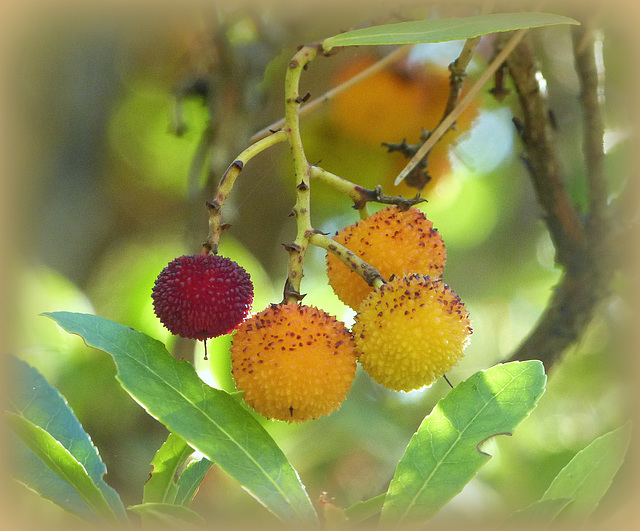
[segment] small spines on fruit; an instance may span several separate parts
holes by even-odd
[[[436,278],[441,276],[446,260],[446,249],[442,238],[431,222],[418,208],[401,209],[396,206],[390,206],[354,224],[343,228],[334,236],[334,240],[346,247],[379,271],[384,278],[414,274],[427,275]],[[340,300],[355,310],[373,289],[357,273],[353,272],[330,252],[327,256],[327,271],[329,283]]]
[[[185,255],[172,260],[159,274],[153,287],[152,296],[155,313],[166,328],[173,333],[182,337],[203,340],[223,335],[231,332],[246,318],[253,302],[254,291],[250,276],[244,268],[228,258],[211,254],[201,255]]]
[[[406,277],[397,277],[372,292],[361,305],[352,329],[359,361],[366,372],[377,382],[390,389],[398,391],[409,391],[431,384],[455,366],[461,359],[472,332],[468,312],[459,297],[441,280],[418,275]]]
[[[264,417],[289,422],[299,422],[320,417],[338,409],[350,389],[356,370],[356,358],[352,336],[342,323],[320,309],[295,303],[282,303],[270,307],[244,321],[234,335],[231,349],[232,375],[247,404]]]

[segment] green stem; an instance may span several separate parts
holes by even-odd
[[[301,74],[307,64],[315,58],[319,50],[319,45],[306,45],[299,50],[289,63],[285,78],[285,119],[286,125],[283,130],[287,135],[292,154],[296,187],[296,202],[293,210],[297,223],[297,233],[295,241],[291,244],[286,244],[285,247],[289,253],[288,275],[284,290],[283,302],[292,302],[301,300],[300,286],[303,273],[303,263],[309,243],[307,233],[312,230],[310,215],[310,168],[305,155],[299,128],[299,107],[303,100],[299,93],[299,82]]]
[[[270,147],[278,143],[286,140],[288,136],[286,132],[282,131],[278,131],[258,141],[253,144],[240,153],[227,169],[222,177],[217,190],[215,200],[206,203],[209,210],[209,234],[206,240],[203,244],[202,254],[207,254],[210,252],[217,254],[221,231],[225,229],[227,225],[221,223],[221,210],[225,201],[232,189],[236,179],[247,162],[261,152]]]
[[[371,286],[376,287],[380,287],[386,282],[378,270],[363,260],[351,251],[333,239],[324,234],[314,230],[308,236],[308,241],[312,244],[322,248],[338,257],[342,262],[354,272],[358,274]]]
[[[389,196],[382,193],[382,189],[379,185],[373,190],[365,188],[332,173],[317,166],[311,166],[310,171],[310,176],[327,184],[350,197],[354,202],[354,207],[360,211],[361,218],[368,218],[367,205],[368,202],[375,202],[385,204],[394,204],[404,209],[409,208],[426,200],[417,195],[413,198],[407,199],[401,196]]]
[[[310,176],[315,179],[322,181],[348,196],[353,200],[355,208],[359,211],[361,219],[365,219],[369,215],[367,206],[367,202],[371,200],[371,192],[360,186],[317,166],[310,167]]]
[[[321,44],[310,44],[302,47],[289,63],[285,79],[285,126],[282,131],[287,135],[293,159],[296,188],[296,202],[292,213],[296,216],[297,232],[294,242],[285,244],[285,249],[289,252],[288,273],[283,295],[283,302],[295,302],[301,300],[300,286],[303,275],[303,264],[310,242],[336,255],[349,267],[363,277],[370,285],[380,287],[385,281],[379,272],[343,246],[312,228],[310,216],[310,179],[313,177],[328,183],[349,196],[354,202],[362,218],[368,217],[367,202],[372,201],[398,205],[407,208],[424,200],[417,196],[413,199],[405,199],[401,197],[392,197],[382,194],[381,187],[371,190],[366,189],[318,167],[310,165],[306,158],[301,137],[299,123],[299,108],[304,99],[299,93],[299,82],[302,71],[317,55],[321,49]]]

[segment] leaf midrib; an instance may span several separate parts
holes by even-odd
[[[348,46],[361,40],[375,38],[381,36],[391,39],[400,38],[402,43],[432,42],[430,35],[446,32],[450,33],[455,30],[456,34],[449,39],[438,39],[437,43],[449,40],[458,40],[462,38],[472,38],[494,33],[498,33],[518,29],[528,29],[553,25],[566,24],[570,22],[555,22],[541,21],[531,24],[506,24],[489,32],[482,30],[470,32],[465,32],[463,37],[456,35],[467,28],[477,26],[479,19],[488,20],[490,16],[492,20],[502,20],[506,18],[504,12],[487,15],[466,17],[449,17],[451,18],[401,22],[381,26],[378,33],[374,32],[375,27],[353,30],[351,36],[339,35],[325,39],[332,46]],[[335,37],[343,37],[344,43],[335,45],[330,42]],[[436,27],[425,30],[419,27],[427,22]],[[390,26],[396,26],[398,31],[392,32],[384,30]],[[521,13],[521,15],[540,15],[536,12]],[[414,39],[416,35],[420,36],[420,40]],[[412,28],[408,32],[406,28]],[[454,20],[456,24],[451,24]]]
[[[291,504],[288,497],[277,483],[266,471],[260,464],[245,448],[202,409],[188,399],[183,393],[154,371],[148,365],[144,365],[135,357],[130,354],[120,346],[110,341],[98,331],[93,333],[104,341],[113,344],[116,349],[155,376],[161,382],[183,399],[186,403],[190,405],[207,419],[234,444],[236,445],[268,480],[283,499],[288,506],[292,508],[294,512],[300,519],[304,521],[304,519],[298,511],[295,506]],[[139,337],[135,337],[137,343],[146,360],[147,354],[138,341]],[[92,345],[91,342],[78,333],[89,346],[104,350],[96,345]],[[119,376],[120,372],[118,367],[116,378],[124,385]],[[200,451],[204,454],[205,452],[193,445],[194,449]],[[211,459],[215,462],[217,460]]]
[[[604,453],[600,453],[593,465],[582,477],[582,479],[575,483],[574,488],[570,491],[566,493],[572,496],[571,497],[575,498],[575,494],[582,489],[583,485],[588,482],[592,475],[596,474],[598,467],[601,463],[609,459],[612,453],[615,452],[615,449],[609,446]],[[544,495],[542,499],[548,499]]]
[[[47,431],[21,414],[6,412],[6,415],[13,415],[16,419],[21,419],[30,426],[33,426],[34,434],[39,435],[44,446],[40,446],[35,450],[18,435],[24,444],[54,473],[74,489],[87,506],[98,515],[109,520],[116,519],[115,513],[99,487],[90,476],[84,466],[63,444]],[[77,465],[86,478],[88,482],[79,484],[80,479],[67,473],[67,467],[61,466],[51,453],[52,445],[58,447],[72,462],[72,466]],[[45,457],[46,462],[38,453]]]
[[[453,450],[455,448],[465,432],[477,417],[510,385],[511,385],[516,378],[526,370],[526,367],[519,375],[515,376],[511,375],[511,380],[503,386],[503,388],[498,392],[488,401],[484,405],[459,433],[458,437],[443,456],[438,462],[415,495],[412,499],[410,503],[402,514],[398,522],[398,526],[400,525],[409,513],[412,508],[431,479],[439,469],[447,457]]]

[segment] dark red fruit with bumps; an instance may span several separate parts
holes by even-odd
[[[152,294],[155,313],[166,328],[174,334],[187,338],[202,340],[220,336],[231,332],[246,318],[253,302],[254,291],[250,276],[242,267],[228,258],[210,254],[208,255],[185,255],[175,259],[164,268],[156,279]]]

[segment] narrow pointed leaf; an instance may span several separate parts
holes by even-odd
[[[103,477],[106,472],[106,468],[100,457],[98,451],[64,398],[36,369],[25,362],[13,356],[8,356],[7,360],[11,381],[9,409],[45,430],[65,447],[84,468],[89,476],[102,492],[112,508],[121,520],[126,520],[125,509],[116,491],[104,482]],[[12,440],[12,473],[16,479],[42,496],[83,518],[91,518],[93,513],[72,487],[46,466],[32,451],[17,440]]]
[[[629,444],[631,425],[627,424],[596,439],[573,457],[571,461],[558,473],[541,499],[546,500],[562,498],[573,498],[573,502],[561,516],[584,521],[597,507],[600,501],[609,488],[618,470],[622,464]]]
[[[476,373],[449,392],[425,419],[411,439],[391,481],[381,513],[381,523],[387,525],[399,525],[425,521],[434,515],[476,475],[481,466],[491,458],[478,447],[487,439],[498,434],[511,434],[519,423],[526,418],[544,392],[546,380],[542,363],[536,360],[503,364]]]
[[[182,438],[175,434],[170,433],[167,439],[156,453],[151,463],[152,467],[151,476],[144,486],[143,495],[143,503],[173,503],[177,489],[175,478],[176,472],[179,466],[184,463],[188,456],[192,454],[193,450]]]
[[[117,518],[101,491],[96,485],[80,462],[58,441],[46,431],[18,414],[6,412],[5,419],[12,430],[40,459],[48,468],[69,484],[96,514],[106,522],[115,523]]]
[[[554,14],[535,12],[516,12],[481,15],[461,18],[448,18],[403,22],[358,29],[339,34],[325,39],[322,44],[324,51],[328,51],[335,47],[340,46],[384,45],[421,43],[431,43],[466,39],[492,33],[551,25],[566,24],[579,24],[576,20],[566,17]]]
[[[124,389],[154,417],[238,481],[253,495],[278,517],[287,522],[308,524],[317,522],[315,511],[296,472],[275,442],[258,422],[226,392],[211,388],[198,377],[192,364],[174,359],[160,342],[130,328],[97,316],[64,312],[47,314],[67,331],[82,336],[88,345],[113,355],[118,371],[116,377]]]
[[[183,506],[165,503],[146,503],[138,505],[129,506],[128,509],[142,516],[146,522],[150,522],[167,525],[180,527],[187,523],[204,523],[204,519],[196,512]]]
[[[13,478],[19,483],[67,511],[87,521],[95,521],[99,518],[92,509],[80,496],[73,487],[53,471],[15,435],[10,431],[6,432],[7,453],[10,455],[9,464]]]
[[[550,525],[555,519],[574,499],[569,498],[554,499],[538,500],[523,509],[517,511],[510,516],[506,523],[509,525],[515,525],[524,524],[528,525],[535,524],[536,529],[542,529]]]
[[[174,502],[177,505],[189,506],[197,491],[205,475],[210,468],[212,464],[208,459],[203,458],[191,462],[186,466],[179,478],[177,484],[177,491]]]

